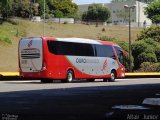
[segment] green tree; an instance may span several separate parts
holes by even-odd
[[[75,19],[77,20],[81,20],[82,18],[82,12],[78,11],[74,16]]]
[[[68,17],[74,17],[74,16],[77,12],[78,11],[78,7],[74,2],[73,4],[72,0],[49,0],[47,3],[49,7],[50,11],[61,11],[63,14],[63,16]]]
[[[30,15],[32,15],[31,11],[32,7],[31,9],[31,5],[30,1],[26,0],[20,0],[22,1],[16,0],[14,0],[13,7],[14,12],[14,16],[26,18],[29,18]]]
[[[43,16],[44,14],[44,0],[37,0],[38,5],[39,3],[38,10],[39,12],[39,16]],[[48,1],[46,0],[45,9],[46,19],[48,15],[49,17],[50,12],[49,8],[47,3],[48,3],[49,0]]]
[[[148,38],[152,39],[153,41],[160,42],[160,26],[157,26],[153,27],[147,28],[141,31],[137,38],[137,41],[142,40],[148,40]]]
[[[53,12],[55,17],[58,18],[62,18],[64,16],[62,11],[58,10],[56,10]]]
[[[140,66],[140,69],[137,71],[142,72],[160,72],[160,63],[147,62],[143,62]]]
[[[146,14],[148,18],[152,20],[152,22],[158,24],[156,23],[160,23],[160,0],[157,0],[159,1],[153,2],[146,7],[145,10],[145,14]]]
[[[159,54],[160,56],[160,51],[157,49],[160,47],[158,42],[154,41],[153,39],[149,38],[147,40],[147,38],[144,40],[136,41],[136,42],[132,44],[132,54],[134,58],[134,67],[135,65],[134,69],[136,70],[139,69],[141,64],[144,62],[150,62],[155,63],[159,61],[160,57]]]
[[[88,11],[83,13],[82,20],[86,21],[90,20],[99,21],[105,22],[106,21],[110,18],[111,14],[108,8],[107,8],[100,4],[93,4],[88,7]]]
[[[39,4],[37,3],[31,3],[32,8],[31,6],[31,12],[33,15],[34,16],[38,16],[39,14]]]
[[[88,12],[86,11],[84,12],[83,12],[82,16],[82,20],[85,21],[89,21],[88,14]]]
[[[0,3],[1,13],[4,19],[8,18],[7,17],[12,15],[20,17],[27,18],[37,15],[42,16],[44,15],[44,0],[1,0]],[[76,14],[78,10],[78,6],[70,0],[45,0],[45,12],[46,18],[47,18],[54,15],[64,17],[62,16],[69,17],[73,17],[78,14]]]
[[[157,61],[160,62],[160,44],[158,44],[155,49],[155,53],[157,57]]]
[[[0,2],[0,6],[1,10],[0,8],[3,19],[7,19],[8,17],[12,15],[12,6],[13,0],[1,0]]]
[[[160,27],[158,26],[153,27],[147,28],[142,30],[138,36],[136,42],[135,41],[132,45],[132,54],[134,58],[134,64],[135,68],[133,69],[137,70],[140,69],[140,71],[144,71],[144,66],[147,65],[143,62],[149,62],[155,64],[153,63],[160,62],[160,43],[159,45],[160,39]],[[155,71],[156,70],[152,70],[149,67],[148,70],[150,69],[151,71]],[[156,63],[155,66],[157,66]],[[157,71],[159,71],[158,69]]]

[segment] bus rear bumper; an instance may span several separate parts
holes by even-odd
[[[20,76],[25,79],[35,79],[48,78],[48,75],[47,77],[45,72],[23,72],[19,74],[21,75]]]
[[[63,78],[64,80],[64,77],[60,76],[60,75],[55,73],[55,72],[41,71],[37,72],[21,72],[20,75],[21,77],[25,79],[25,78],[28,79],[62,79]]]
[[[122,72],[118,74],[117,77],[118,78],[125,78],[125,74],[126,73]]]

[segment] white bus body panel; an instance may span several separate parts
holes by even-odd
[[[83,73],[90,75],[97,76],[101,76],[106,75],[111,73],[111,70],[115,69],[116,70],[118,69],[118,65],[117,61],[111,58],[103,57],[88,57],[84,56],[86,57],[80,56],[79,57],[77,56],[78,57],[72,56],[67,56],[67,58],[74,67]]]
[[[116,70],[120,67],[119,66],[116,60],[112,59],[113,58],[103,57],[94,57],[78,56],[66,56],[66,57],[71,64],[78,70],[83,73],[90,75],[97,76],[101,76],[106,75],[111,73],[111,70]],[[94,40],[81,38],[59,38],[56,40],[61,41],[73,42],[82,43],[98,44],[102,45],[103,44],[99,42]]]
[[[19,48],[19,53],[20,67],[23,73],[24,72],[34,72],[41,71],[42,67],[43,58],[42,39],[40,38],[24,38],[20,41]]]

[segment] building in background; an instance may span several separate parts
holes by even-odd
[[[150,19],[148,19],[144,13],[144,8],[147,7],[148,3],[147,3],[143,0],[142,1],[138,0],[140,1],[134,0],[127,0],[123,1],[124,0],[120,1],[112,1],[112,3],[110,3],[111,9],[112,23],[115,24],[128,24],[128,10],[124,8],[124,5],[133,6],[135,6],[135,8],[132,8],[130,12],[131,12],[131,20],[132,26],[134,26],[143,27],[145,22],[146,27],[147,26],[152,24],[150,23],[152,23]]]
[[[114,0],[110,3],[102,4],[105,6],[111,11],[111,18],[112,24],[117,25],[128,25],[129,15],[128,17],[129,13],[128,15],[128,10],[124,8],[124,5],[133,6],[135,6],[135,8],[131,10],[131,25],[135,27],[144,27],[144,22],[145,24],[145,26],[150,26],[152,23],[150,19],[148,19],[144,13],[144,8],[147,7],[148,4],[154,0],[138,0],[140,1],[134,0]],[[79,5],[79,10],[82,12],[87,11],[89,4],[84,4],[86,5]]]

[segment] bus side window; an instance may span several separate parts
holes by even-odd
[[[49,51],[54,54],[57,55],[63,55],[78,56],[87,56],[94,57],[95,55],[95,50],[94,45],[85,43],[78,43],[70,42],[58,41],[54,41],[48,40],[47,42]]]
[[[112,46],[104,45],[95,45],[96,47],[96,53],[98,57],[108,57],[114,59],[115,59],[115,56],[113,51]]]

